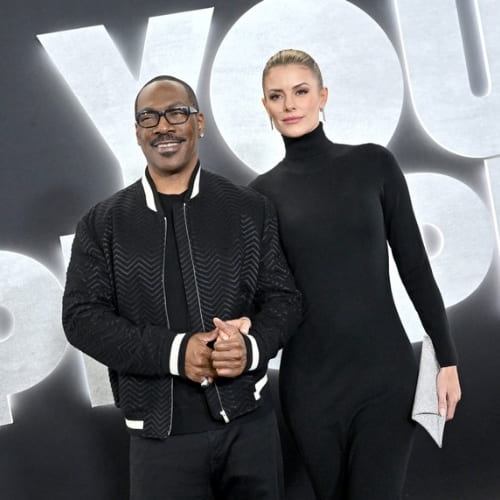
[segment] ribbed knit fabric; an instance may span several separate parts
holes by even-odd
[[[385,362],[396,363],[399,351],[408,351],[409,345],[395,309],[389,283],[387,241],[390,245],[404,283],[435,346],[441,366],[456,364],[457,359],[440,293],[434,280],[412,208],[404,177],[392,154],[383,147],[372,144],[354,146],[335,144],[326,139],[321,123],[313,132],[299,138],[285,138],[286,156],[275,168],[255,180],[251,185],[269,197],[278,210],[282,243],[299,288],[303,291],[308,311],[302,330],[308,331],[307,335],[296,335],[288,347],[310,358],[306,364],[324,359],[326,353],[341,362],[324,375],[330,377],[348,362],[348,371],[361,367],[375,369]],[[309,327],[316,327],[313,343]]]

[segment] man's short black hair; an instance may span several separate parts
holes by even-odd
[[[197,109],[199,109],[198,101],[195,93],[189,84],[182,80],[173,76],[169,75],[159,75],[146,82],[143,86],[139,91],[136,97],[134,107],[134,112],[137,113],[137,108],[138,100],[139,96],[144,88],[153,83],[157,81],[171,81],[179,83],[184,86],[188,96],[190,103],[189,104],[193,106]]]

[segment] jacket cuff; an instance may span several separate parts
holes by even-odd
[[[171,346],[169,357],[169,371],[172,375],[185,377],[185,356],[187,344],[190,336],[184,333],[180,333],[175,336]]]
[[[244,334],[243,336],[245,343],[247,354],[247,362],[246,366],[245,371],[249,371],[257,369],[259,365],[260,359],[260,354],[256,338],[249,334]]]

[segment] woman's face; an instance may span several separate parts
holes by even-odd
[[[300,65],[280,65],[270,69],[264,80],[264,97],[262,101],[276,128],[283,136],[294,137],[299,137],[315,129],[319,123],[319,110],[325,106],[329,91],[324,87],[320,89],[318,80],[314,74],[308,67]]]

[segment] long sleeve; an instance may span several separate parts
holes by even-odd
[[[130,373],[149,376],[166,374],[170,372],[170,358],[174,353],[179,336],[162,325],[146,324],[137,324],[120,314],[117,309],[110,259],[106,257],[98,240],[91,216],[87,216],[78,225],[73,245],[71,258],[67,273],[66,284],[63,300],[63,324],[66,335],[71,344],[110,368],[120,373]]]
[[[457,361],[457,353],[450,332],[444,304],[439,290],[434,278],[414,213],[405,179],[396,161],[391,154],[387,152],[386,169],[386,175],[383,190],[383,202],[384,218],[387,236],[400,276],[425,330],[432,339],[440,366],[456,365]]]
[[[256,313],[252,320],[252,326],[250,335],[246,337],[248,355],[247,369],[263,368],[286,342],[295,331],[302,317],[302,302],[300,292],[296,289],[294,281],[280,244],[277,216],[271,203],[266,199],[263,235],[261,243],[262,247],[261,258],[255,299]]]

